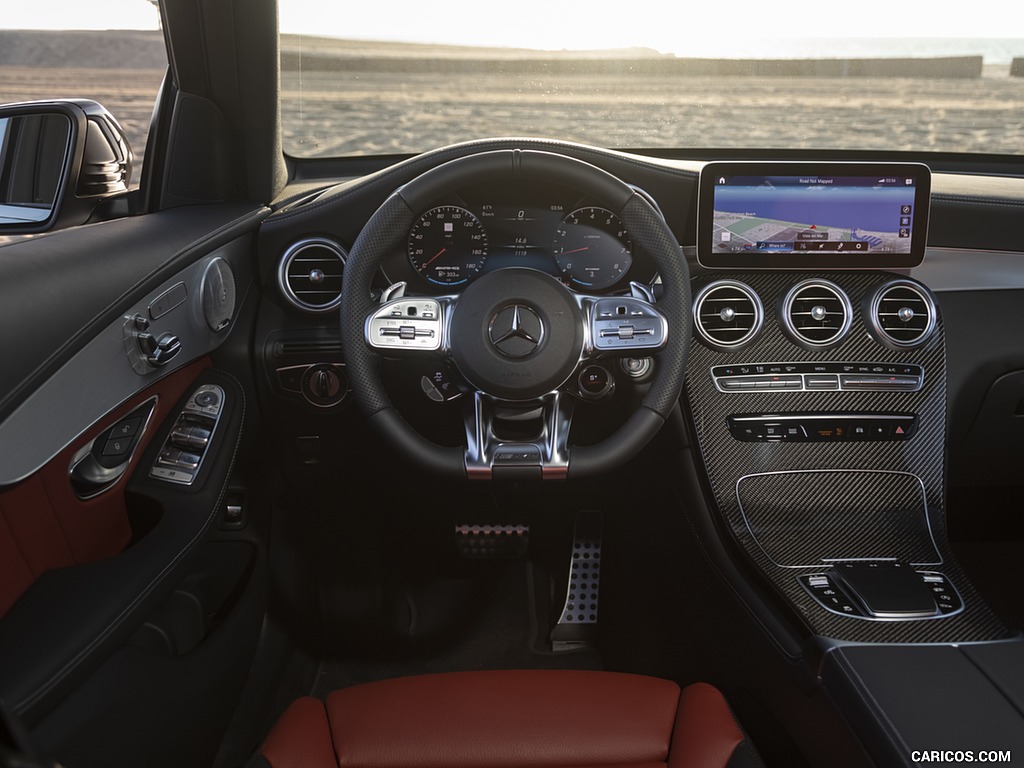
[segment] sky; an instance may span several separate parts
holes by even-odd
[[[281,30],[348,38],[553,49],[588,49],[645,47],[664,52],[734,55],[746,45],[761,52],[776,40],[853,38],[902,37],[1024,38],[1024,11],[1012,0],[973,0],[969,3],[937,4],[932,0],[854,0],[844,3],[815,0],[649,0],[566,2],[547,0],[446,0],[441,4],[418,0],[281,0]],[[0,14],[0,29],[156,29],[157,13],[148,0],[20,0],[6,3]]]

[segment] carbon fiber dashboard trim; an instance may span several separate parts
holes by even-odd
[[[716,351],[695,338],[692,342],[686,389],[694,433],[718,513],[742,551],[794,608],[813,633],[843,641],[940,643],[985,641],[1008,637],[1009,633],[984,602],[953,557],[949,547],[945,511],[946,369],[943,326],[940,313],[935,333],[919,348],[895,351],[872,339],[862,309],[879,288],[892,280],[892,274],[877,272],[828,273],[827,278],[848,293],[853,307],[852,330],[839,345],[812,351],[793,343],[783,332],[778,311],[766,311],[762,332],[755,341],[737,352]],[[827,612],[801,587],[794,575],[821,571],[823,563],[814,558],[900,556],[927,563],[934,547],[942,564],[941,569],[962,596],[965,611],[936,621],[865,622]],[[754,366],[779,359],[800,363],[881,363],[916,365],[924,368],[924,383],[920,391],[810,391],[720,392],[710,373],[715,366]],[[736,413],[912,413],[918,416],[917,430],[904,441],[740,442],[731,436],[726,419]],[[723,276],[749,284],[761,297],[766,307],[778,307],[792,286],[804,280],[826,278],[819,273],[763,272],[708,274],[694,280],[694,291]],[[745,501],[747,510],[760,505],[759,525],[771,525],[784,532],[771,540],[770,556],[752,533],[741,502],[741,480],[752,475],[786,477],[781,485],[763,481]],[[815,538],[825,529],[839,551],[829,556]],[[814,526],[811,511],[824,508],[834,513],[829,522]],[[923,527],[907,525],[906,510],[919,509]],[[858,504],[868,506],[868,520],[857,515]],[[765,500],[784,493],[786,504]],[[812,567],[781,567],[778,563],[806,564]],[[934,546],[923,537],[922,530],[929,530]],[[783,511],[803,519],[786,521]],[[778,519],[772,522],[773,503]]]
[[[869,559],[895,559],[914,565],[939,565],[942,561],[929,524],[924,485],[920,479],[907,473],[868,471],[840,471],[827,470],[769,473],[743,476],[737,483],[736,490],[741,514],[751,537],[777,568],[819,567],[829,560]],[[813,496],[806,493],[807,486],[815,486],[820,492]],[[851,529],[859,532],[855,538],[848,535]]]

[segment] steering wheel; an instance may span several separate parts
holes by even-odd
[[[350,385],[361,410],[394,447],[428,470],[452,477],[483,479],[510,477],[576,478],[604,472],[632,457],[657,433],[681,394],[691,330],[689,273],[680,248],[664,220],[642,196],[618,178],[581,160],[550,152],[514,149],[479,153],[452,160],[427,171],[393,193],[370,218],[348,254],[341,300],[341,334]],[[509,182],[523,179],[563,185],[580,191],[618,215],[629,232],[634,248],[650,255],[663,282],[660,295],[600,296],[572,292],[553,276],[536,270],[516,267],[485,273],[458,294],[440,297],[385,296],[384,304],[371,301],[371,285],[383,258],[401,247],[416,216],[446,194],[471,184]],[[384,389],[377,367],[381,355],[434,355],[451,362],[475,392],[465,408],[466,446],[440,447],[414,430],[395,408]],[[655,371],[641,404],[614,433],[594,445],[573,445],[568,442],[575,398],[562,391],[574,372],[598,358],[655,355]],[[498,413],[528,406],[537,417],[538,435],[528,440],[503,438],[495,425]]]

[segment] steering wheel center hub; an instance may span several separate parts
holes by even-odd
[[[535,399],[558,389],[570,376],[582,357],[585,339],[584,320],[576,301],[565,287],[550,275],[531,269],[516,268],[497,271],[478,278],[463,292],[452,315],[450,328],[452,357],[463,376],[477,389],[499,398],[518,401]]]
[[[494,348],[502,355],[511,359],[520,359],[530,356],[539,349],[545,334],[545,326],[539,314],[528,304],[514,303],[499,310],[491,321],[489,328],[489,337]]]

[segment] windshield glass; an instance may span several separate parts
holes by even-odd
[[[780,0],[769,7],[746,0],[673,6],[639,0],[613,8],[521,1],[500,11],[460,0],[440,7],[408,2],[348,6],[335,14],[314,0],[281,0],[282,108],[286,152],[303,157],[416,152],[457,141],[503,135],[552,137],[619,148],[721,148],[891,150],[1024,154],[1024,39],[1003,36],[1022,31],[999,21],[1007,16],[1001,0],[979,0],[960,11],[921,3],[860,2],[854,7]]]

